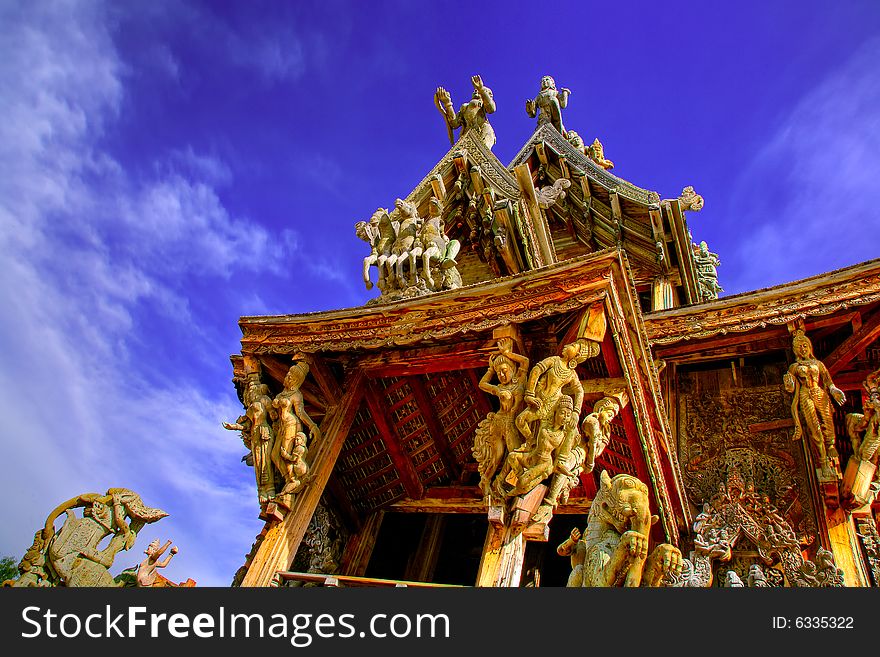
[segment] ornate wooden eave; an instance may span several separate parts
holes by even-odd
[[[496,273],[501,273],[500,262],[507,273],[515,273],[545,264],[543,260],[536,261],[532,255],[537,251],[535,230],[527,213],[521,211],[522,194],[516,180],[479,137],[471,131],[466,130],[450,149],[409,194],[406,199],[417,207],[421,217],[427,213],[427,205],[431,197],[437,197],[445,205],[444,216],[447,222],[447,235],[466,241],[461,229],[457,231],[453,219],[458,205],[459,217],[470,203],[476,204],[481,211],[492,218],[491,237],[487,234],[486,246],[494,242],[495,235],[504,235],[503,245],[493,244],[490,248],[497,256],[498,268]]]
[[[261,359],[300,352],[344,365],[346,371],[359,370],[369,379],[382,379],[385,385],[395,385],[390,377],[411,377],[432,372],[484,367],[493,348],[492,329],[507,324],[518,324],[579,311],[599,302],[604,305],[610,328],[603,351],[613,376],[626,379],[634,422],[626,430],[645,463],[645,475],[663,519],[663,531],[668,540],[677,543],[679,532],[691,526],[667,419],[663,410],[658,379],[641,322],[637,296],[633,287],[625,255],[615,250],[607,250],[541,269],[396,304],[299,315],[241,318],[242,352]],[[233,357],[233,365],[240,369],[241,357]],[[412,480],[409,487],[416,491],[418,482]]]
[[[744,333],[771,325],[779,326],[813,317],[829,315],[843,309],[871,304],[880,300],[880,258],[860,264],[786,284],[722,298],[708,303],[647,314],[644,318],[644,325],[652,347],[665,346],[689,340],[695,341],[733,333]]]
[[[661,200],[658,193],[642,189],[608,172],[575,147],[550,124],[541,124],[508,167],[513,171],[517,171],[528,164],[533,170],[533,177],[540,177],[540,185],[554,185],[561,179],[569,181],[566,200],[547,210],[548,219],[552,216],[569,226],[572,238],[591,250],[618,247],[627,252],[637,284],[643,288],[661,276],[675,286],[681,286],[680,298],[682,303],[694,303],[700,300],[697,269],[685,215],[686,207],[677,199]]]
[[[564,157],[568,163],[581,171],[594,183],[609,191],[616,190],[623,198],[646,207],[659,203],[661,197],[655,192],[642,189],[608,172],[576,149],[549,123],[544,123],[539,125],[537,129],[507,167],[511,170],[528,161],[538,145],[544,143],[554,150],[557,154]]]

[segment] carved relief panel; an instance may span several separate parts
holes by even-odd
[[[713,497],[734,469],[740,473],[746,484],[776,507],[794,530],[800,545],[809,545],[816,536],[816,520],[810,499],[804,459],[799,443],[791,442],[790,404],[781,386],[770,381],[779,380],[777,373],[785,365],[781,363],[753,367],[710,370],[679,370],[678,391],[678,453],[689,500],[699,508]]]

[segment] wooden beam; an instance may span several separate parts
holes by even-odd
[[[444,431],[437,419],[433,402],[421,377],[410,377],[409,382],[415,402],[426,425],[428,432],[436,447],[451,479],[457,481],[461,473],[461,468],[456,460]]]
[[[387,404],[385,400],[377,391],[374,384],[368,382],[365,386],[365,399],[367,406],[386,447],[386,451],[392,462],[409,497],[419,500],[424,494],[424,487],[414,466],[408,454],[404,452],[387,414]]]
[[[311,480],[304,490],[296,495],[291,509],[281,522],[275,524],[268,530],[255,555],[241,584],[244,587],[266,587],[271,586],[276,573],[288,569],[323,493],[363,397],[365,379],[362,369],[356,367],[348,377],[343,388],[344,392],[334,411],[328,414],[321,423],[321,439],[316,446],[310,469]]]
[[[387,506],[384,510],[407,513],[435,513],[446,514],[450,513],[471,514],[486,514],[487,508],[485,500],[480,496],[452,497],[448,498],[432,497],[425,497],[419,500],[404,499]],[[570,497],[566,504],[560,504],[554,511],[554,515],[565,514],[588,514],[593,499],[584,497]],[[427,493],[429,496],[432,489],[429,488]]]
[[[310,373],[318,385],[325,397],[329,400],[338,400],[342,398],[342,392],[338,380],[331,370],[329,365],[322,357],[315,354],[307,354],[306,359],[310,367]]]
[[[342,574],[350,576],[364,576],[378,537],[384,515],[384,511],[377,511],[368,516],[361,529],[358,533],[350,537],[346,545],[342,560],[341,567]]]
[[[524,205],[532,219],[541,258],[544,266],[552,264],[557,261],[545,216],[538,203],[537,195],[528,162],[514,168],[514,172],[525,201]]]
[[[830,375],[838,373],[858,355],[862,352],[875,340],[880,336],[880,310],[868,320],[862,324],[861,328],[843,342],[828,356],[823,360]]]
[[[410,376],[482,367],[486,367],[495,346],[491,340],[468,340],[447,346],[384,352],[365,357],[361,362],[369,378],[383,378],[401,376]]]

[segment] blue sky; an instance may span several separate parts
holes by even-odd
[[[172,515],[143,531],[133,552],[119,555],[117,566],[135,565],[152,537],[172,538],[181,550],[165,574],[209,585],[227,586],[260,528],[252,471],[238,461],[244,451],[237,435],[219,426],[240,413],[227,356],[239,350],[239,315],[304,312],[362,305],[370,296],[359,277],[366,246],[354,235],[353,223],[407,195],[448,149],[446,130],[431,97],[443,85],[458,105],[471,95],[470,77],[478,73],[495,94],[496,155],[507,164],[535,128],[524,107],[546,73],[573,91],[564,122],[590,142],[598,135],[619,176],[670,199],[692,184],[707,203],[691,220],[691,231],[721,256],[720,281],[729,295],[880,257],[880,216],[875,199],[880,170],[880,3],[858,2],[653,3],[294,2],[0,2],[0,8],[0,382],[4,466],[0,554],[20,557],[53,506],[79,493],[126,485]]]

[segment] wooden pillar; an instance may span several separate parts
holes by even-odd
[[[347,436],[363,395],[365,377],[362,368],[357,367],[344,386],[343,396],[332,412],[327,415],[321,425],[321,439],[315,450],[309,473],[312,478],[309,484],[296,495],[292,507],[282,521],[273,525],[266,534],[241,584],[242,587],[270,587],[276,572],[288,569],[310,522]]]
[[[652,311],[664,310],[674,307],[674,301],[673,288],[668,278],[664,276],[659,276],[653,280],[652,291]]]
[[[508,530],[501,525],[490,524],[483,550],[476,583],[476,587],[519,587],[525,551],[525,538],[521,533],[506,543],[500,539]]]
[[[843,571],[845,587],[870,587],[868,576],[862,561],[857,555],[861,554],[861,551],[852,516],[839,508],[833,510],[826,508],[826,519],[831,548],[837,567]]]
[[[445,514],[427,514],[425,524],[417,550],[413,556],[405,575],[405,579],[412,581],[425,582],[431,582],[435,571],[446,518]]]
[[[356,534],[350,537],[342,559],[341,571],[343,575],[362,577],[365,573],[378,537],[384,515],[384,511],[378,511],[371,514],[365,521],[360,531]]]

